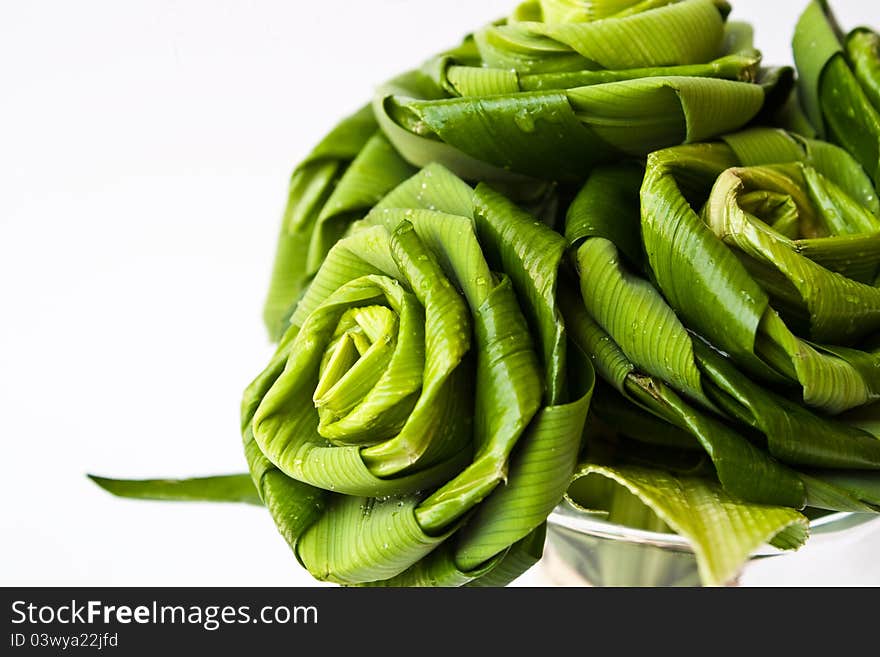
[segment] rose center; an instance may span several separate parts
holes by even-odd
[[[397,314],[385,306],[373,305],[346,310],[342,316],[323,356],[319,371],[319,380],[313,395],[313,402],[318,411],[321,425],[333,422],[349,413],[371,390],[388,367],[397,343],[398,319]]]

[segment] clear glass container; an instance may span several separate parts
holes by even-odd
[[[640,530],[608,522],[596,516],[583,512],[564,502],[557,507],[548,520],[547,541],[543,558],[538,567],[537,579],[539,584],[553,586],[620,586],[635,587],[700,586],[695,555],[687,539],[679,535]],[[833,544],[835,557],[846,566],[847,551],[866,537],[880,529],[880,515],[852,513],[834,513],[812,521],[810,537],[804,550],[816,550],[819,546]],[[755,552],[730,585],[751,584],[748,580],[769,581],[773,579],[770,569],[784,566],[786,561],[801,552],[785,552],[769,546],[764,546]],[[809,575],[805,573],[803,584],[810,584]],[[753,571],[761,577],[750,578]],[[867,582],[876,586],[880,582]]]

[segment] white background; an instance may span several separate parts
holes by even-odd
[[[238,433],[238,405],[242,387],[261,369],[271,351],[259,318],[288,177],[297,160],[340,118],[369,98],[374,85],[457,41],[462,34],[510,10],[513,0],[273,1],[4,1],[0,7],[0,396],[3,438],[0,585],[311,585],[313,580],[299,568],[265,512],[251,507],[117,501],[87,482],[85,472],[131,477],[178,476],[242,471],[244,464]],[[880,584],[880,534],[876,531],[842,553],[816,545],[754,580],[763,584]],[[792,27],[805,1],[734,0],[736,18],[752,20],[767,62],[788,63]],[[880,5],[860,0],[835,1],[844,28],[862,22],[880,26]],[[539,581],[532,572],[522,583]]]

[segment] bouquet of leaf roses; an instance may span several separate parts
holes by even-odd
[[[380,86],[372,102],[338,124],[293,172],[263,318],[278,350],[244,393],[241,428],[249,474],[175,481],[94,479],[114,494],[140,498],[253,502],[266,507],[300,563],[319,579],[350,585],[504,585],[541,559],[546,518],[562,503],[609,520],[682,535],[692,544],[704,584],[725,584],[763,543],[793,550],[806,541],[810,518],[833,511],[880,512],[880,85],[880,35],[866,27],[843,36],[825,1],[813,0],[800,18],[793,38],[796,69],[766,67],[752,44],[751,26],[727,20],[731,7],[722,0],[526,0],[508,17],[469,34],[460,45]]]

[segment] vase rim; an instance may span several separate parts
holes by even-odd
[[[562,528],[578,533],[594,537],[650,546],[671,550],[694,553],[693,547],[687,538],[678,534],[657,532],[638,529],[610,522],[599,515],[579,509],[567,500],[563,500],[548,517],[548,523],[551,527]],[[811,534],[823,534],[838,533],[880,518],[877,514],[846,512],[834,512],[827,515],[811,520],[809,525]],[[763,545],[753,553],[753,557],[772,556],[786,552],[769,545]]]

